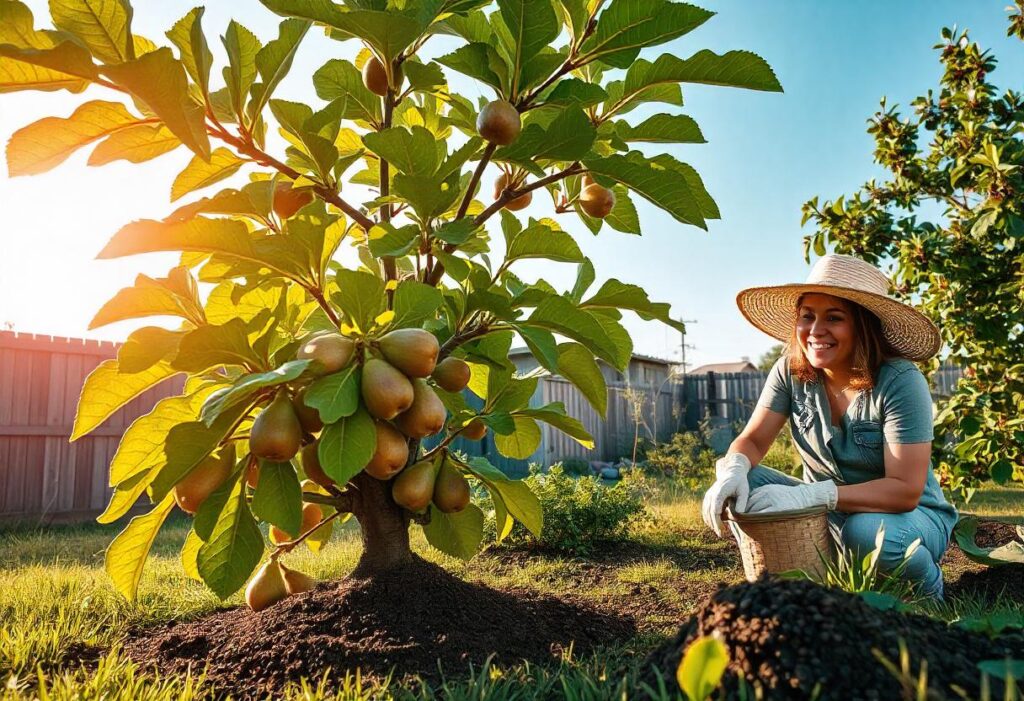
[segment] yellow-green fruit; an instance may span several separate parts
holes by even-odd
[[[299,533],[296,537],[305,533],[317,525],[322,520],[322,511],[319,505],[311,503],[304,503],[302,511],[302,519]],[[269,529],[269,536],[272,543],[277,544],[291,541],[294,537],[272,524]]]
[[[269,406],[264,409],[255,419],[250,431],[249,446],[251,453],[257,457],[276,462],[285,462],[294,457],[301,446],[303,430],[287,392],[279,391]]]
[[[408,459],[409,450],[408,439],[402,433],[386,422],[376,421],[376,449],[374,455],[364,469],[369,474],[376,479],[384,481],[390,479],[404,467]]]
[[[435,506],[441,511],[447,513],[452,513],[460,511],[466,507],[470,500],[470,492],[467,480],[447,459],[442,462],[435,481],[432,499]]]
[[[372,57],[363,65],[362,72],[362,79],[365,87],[372,92],[380,96],[386,95],[388,90],[388,80],[384,65],[376,57]]]
[[[250,581],[246,589],[245,596],[246,602],[253,611],[260,611],[286,598],[289,594],[281,567],[276,560],[269,560]]]
[[[470,366],[463,360],[452,357],[447,357],[436,365],[431,377],[439,387],[450,392],[459,392],[467,386],[471,376]]]
[[[478,115],[476,124],[479,135],[486,140],[501,146],[508,145],[515,141],[521,131],[522,125],[520,114],[512,104],[503,100],[497,100],[489,103],[482,109]]]
[[[505,203],[505,208],[511,211],[518,211],[523,209],[531,203],[533,194],[531,191],[520,196]],[[495,180],[494,193],[495,199],[499,198],[501,194],[509,185],[510,177],[504,173]]]
[[[324,471],[320,462],[318,454],[319,442],[314,442],[303,447],[301,454],[301,459],[303,470],[307,477],[317,484],[327,489],[334,487],[335,483]]]
[[[438,433],[443,428],[447,413],[445,407],[437,395],[425,380],[418,378],[412,380],[414,391],[414,399],[409,409],[395,417],[394,422],[396,427],[407,436],[414,438],[421,438]]]
[[[487,426],[480,419],[474,419],[462,429],[460,435],[469,440],[479,440],[483,438],[487,431]]]
[[[435,478],[434,466],[432,460],[423,460],[408,467],[397,476],[392,487],[392,496],[396,504],[410,511],[419,512],[427,508],[432,498]]]
[[[282,565],[281,567],[287,591],[291,595],[302,593],[314,589],[317,583],[315,579],[299,571],[286,568]]]
[[[303,388],[296,393],[292,400],[293,407],[298,418],[303,431],[310,434],[318,432],[323,429],[323,423],[320,417],[317,409],[308,406],[305,402],[306,393],[308,388]]]
[[[281,181],[275,185],[273,200],[273,208],[278,217],[282,219],[288,219],[305,206],[313,201],[314,196],[310,188],[293,188],[291,182]]]
[[[353,341],[340,334],[334,333],[328,333],[311,338],[302,345],[295,356],[300,360],[312,360],[316,370],[324,374],[328,374],[336,372],[347,366],[354,354],[355,345]]]
[[[378,358],[372,358],[364,362],[361,379],[361,394],[365,405],[370,414],[379,419],[389,420],[408,409],[413,402],[414,394],[412,384],[404,374],[386,361]]]
[[[581,193],[579,200],[580,205],[584,212],[588,215],[595,218],[603,219],[611,212],[615,204],[615,195],[611,190],[595,183],[584,188]]]
[[[378,346],[385,359],[393,366],[409,377],[416,377],[420,378],[429,376],[435,368],[440,347],[435,336],[429,332],[422,329],[410,328],[392,331],[381,337],[378,342]]]
[[[227,479],[231,471],[232,461],[220,456],[210,456],[205,459],[182,479],[174,488],[174,497],[180,508],[190,514],[194,515],[206,498]]]

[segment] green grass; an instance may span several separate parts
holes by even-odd
[[[0,567],[0,690],[1,698],[201,699],[212,693],[202,677],[163,676],[138,667],[119,654],[116,647],[130,628],[197,617],[219,608],[242,605],[241,593],[222,603],[202,585],[185,577],[177,553],[190,525],[184,515],[170,519],[157,538],[134,603],[125,602],[113,590],[103,570],[103,550],[119,528],[94,524],[41,528],[13,527],[0,532],[0,547],[5,556]],[[642,596],[640,637],[601,655],[578,659],[571,657],[549,667],[522,665],[474,669],[431,690],[421,683],[369,683],[353,674],[345,684],[327,689],[313,680],[287,690],[286,699],[533,699],[620,699],[632,681],[632,671],[649,649],[673,633],[681,621],[718,581],[738,581],[742,576],[732,544],[710,537],[699,517],[700,494],[662,484],[649,501],[653,519],[635,531],[633,547],[598,551],[592,558],[546,555],[518,556],[513,563],[501,553],[486,552],[467,563],[442,556],[427,546],[419,529],[413,529],[415,551],[462,577],[502,588],[511,587],[586,597],[603,606],[627,605]],[[317,555],[303,549],[288,556],[287,563],[320,579],[342,578],[354,565],[359,553],[359,537],[354,522],[335,529],[333,540]],[[979,493],[971,503],[972,512],[987,515],[1009,514],[1018,507],[1021,490],[994,488]],[[985,603],[961,598],[929,613],[948,619],[986,613]],[[66,660],[83,647],[110,650],[88,671]]]

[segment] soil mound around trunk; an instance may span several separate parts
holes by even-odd
[[[923,616],[874,609],[859,597],[804,581],[764,579],[721,589],[710,597],[674,638],[651,653],[644,664],[644,679],[655,688],[655,670],[672,685],[683,651],[696,637],[718,633],[729,650],[730,664],[722,683],[728,699],[739,699],[739,677],[760,681],[766,699],[808,699],[820,685],[820,699],[885,700],[902,698],[899,680],[878,661],[872,650],[876,650],[899,667],[901,640],[906,644],[915,681],[923,660],[927,660],[928,684],[938,698],[961,698],[949,688],[954,684],[963,688],[971,699],[978,696],[981,675],[976,663],[987,660],[1024,657],[1024,635],[1016,634],[990,639]],[[994,698],[1002,698],[1002,682],[994,682]]]
[[[382,678],[393,669],[397,675],[416,674],[436,680],[440,669],[459,675],[466,673],[471,662],[479,666],[494,652],[495,663],[512,664],[525,659],[538,664],[553,660],[572,643],[574,655],[584,654],[601,645],[629,639],[637,632],[633,619],[600,611],[580,601],[571,601],[526,591],[502,591],[459,579],[437,566],[415,557],[413,564],[366,579],[349,579],[319,585],[315,590],[289,598],[256,614],[245,607],[219,612],[200,619],[136,631],[124,648],[132,659],[168,672],[199,671],[208,663],[208,679],[223,691],[241,699],[272,693],[299,677],[318,678],[330,667],[332,678],[343,678],[346,672],[360,668],[364,677]]]

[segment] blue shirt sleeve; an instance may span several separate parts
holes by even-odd
[[[791,414],[791,402],[792,398],[791,377],[788,368],[788,360],[785,355],[778,359],[770,371],[758,401],[757,405],[787,416]]]
[[[881,396],[882,428],[886,443],[894,444],[904,444],[930,442],[933,440],[933,405],[930,391],[926,378],[916,366],[911,366],[895,376],[885,388]]]

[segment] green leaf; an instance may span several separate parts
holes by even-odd
[[[527,326],[515,325],[516,329],[534,356],[543,367],[553,374],[559,374],[557,345],[553,334],[545,330]]]
[[[331,298],[345,314],[352,326],[364,332],[371,327],[375,318],[385,310],[384,281],[368,272],[343,269],[338,272],[337,279],[339,290]]]
[[[679,161],[668,154],[660,154],[650,160],[654,165],[679,174],[685,181],[696,199],[702,215],[706,219],[720,219],[720,213],[717,205],[707,191],[702,180],[696,170],[687,164]]]
[[[567,78],[557,82],[538,107],[564,107],[575,105],[583,108],[593,106],[602,102],[608,98],[608,94],[602,86],[576,78]]]
[[[213,64],[213,56],[202,31],[201,22],[205,9],[201,7],[196,7],[178,21],[166,35],[179,50],[182,63],[194,82],[199,85],[203,95],[207,95],[209,91],[209,83],[210,71]]]
[[[493,47],[485,43],[479,42],[470,42],[451,53],[434,59],[439,63],[451,69],[475,79],[492,87],[500,93],[502,89],[502,80],[492,69],[492,59],[499,60]]]
[[[194,529],[190,529],[187,535],[181,551],[181,560],[184,573],[191,579],[197,581],[202,581],[197,568],[197,560],[198,552],[204,541],[197,535]]]
[[[410,130],[403,127],[396,127],[377,132],[370,132],[361,137],[367,148],[402,172],[414,176],[429,176],[434,174],[438,167],[438,143],[436,137],[424,127],[414,126]]]
[[[7,147],[8,172],[11,177],[37,174],[48,171],[63,162],[79,148],[123,129],[140,123],[142,118],[130,114],[120,102],[90,101],[79,106],[71,116],[65,119],[53,117],[44,118],[18,130],[12,135]]]
[[[527,321],[528,325],[544,328],[550,331],[561,334],[579,342],[592,349],[595,354],[616,367],[620,367],[618,350],[614,341],[607,336],[605,329],[595,317],[584,310],[578,308],[565,298],[557,296],[553,296],[546,299],[537,306]]]
[[[168,495],[150,513],[132,518],[127,527],[115,537],[106,550],[105,559],[105,568],[113,583],[115,589],[129,601],[134,601],[144,565],[156,536],[159,530],[175,503],[173,497]]]
[[[1011,563],[1024,564],[1024,543],[1011,541],[996,548],[979,547],[976,542],[976,533],[978,525],[978,518],[971,516],[966,516],[960,518],[953,531],[953,536],[966,557],[975,562],[990,566],[999,566]]]
[[[628,194],[628,189],[621,185],[616,185],[612,188],[616,198],[613,209],[604,220],[614,229],[625,233],[640,234],[641,230],[638,214],[635,206]]]
[[[97,257],[101,259],[108,259],[143,253],[166,251],[188,251],[226,254],[249,260],[259,260],[246,226],[243,222],[229,219],[212,219],[198,217],[190,220],[165,222],[149,220],[142,220],[126,225],[115,234]]]
[[[380,123],[382,119],[380,98],[363,85],[360,72],[351,62],[340,59],[333,59],[328,61],[313,74],[313,84],[317,94],[322,99],[331,101],[332,105],[325,108],[339,119],[363,120],[372,123]]]
[[[1005,484],[1012,479],[1014,471],[1014,465],[1006,460],[998,460],[990,466],[990,474],[995,482],[1000,485]]]
[[[92,431],[123,406],[142,393],[179,372],[166,363],[159,363],[142,372],[130,374],[120,372],[117,360],[109,359],[101,362],[87,377],[81,391],[70,440],[74,441]]]
[[[171,198],[172,202],[193,191],[207,187],[231,176],[247,161],[238,157],[231,150],[222,147],[215,149],[207,160],[197,155],[193,157],[189,164],[176,176],[171,189]]]
[[[424,64],[417,61],[408,60],[403,64],[405,75],[413,89],[420,91],[430,91],[445,86],[447,82],[443,72],[438,64],[432,62]]]
[[[736,50],[719,55],[709,50],[702,50],[687,59],[681,59],[672,54],[663,54],[643,72],[644,83],[682,82],[765,91],[781,92],[782,88],[774,72],[764,59],[749,51]],[[630,77],[631,69],[626,78],[627,85],[631,84]]]
[[[121,129],[111,134],[91,152],[87,165],[94,166],[104,165],[117,160],[124,160],[134,163],[145,162],[177,148],[182,143],[172,132],[162,125],[139,124]]]
[[[232,19],[222,40],[229,58],[229,66],[223,69],[223,78],[228,89],[233,110],[236,116],[242,119],[245,99],[257,76],[256,57],[262,47],[258,38],[251,31]]]
[[[234,465],[231,473],[227,479],[212,491],[200,505],[193,520],[193,529],[201,541],[205,542],[209,540],[223,511],[236,487],[237,483],[243,478],[248,466],[249,457],[247,456]]]
[[[414,245],[418,244],[420,235],[419,227],[414,224],[403,226],[399,228],[394,226],[388,222],[384,222],[374,225],[370,230],[368,236],[369,249],[373,256],[378,257],[388,256],[397,257],[408,255]]]
[[[530,418],[522,416],[514,416],[515,431],[509,435],[493,434],[495,448],[504,456],[515,459],[526,459],[533,455],[540,445],[542,437],[541,430],[536,421]]]
[[[627,142],[672,143],[706,143],[702,133],[695,120],[685,115],[655,114],[634,127],[623,121],[615,122],[616,132],[619,138]]]
[[[558,345],[558,364],[560,374],[572,383],[580,391],[590,404],[602,417],[606,417],[607,407],[607,389],[604,377],[592,353],[584,346],[578,343],[568,342]]]
[[[497,492],[510,514],[536,536],[540,537],[543,524],[543,511],[539,500],[526,483],[520,480],[512,480],[494,466],[484,457],[477,457],[469,461],[467,465],[470,471],[483,481],[492,493]]]
[[[324,470],[338,485],[343,486],[364,468],[376,451],[376,429],[373,418],[362,408],[358,408],[353,414],[325,427],[319,438],[318,458]]]
[[[179,350],[172,363],[175,368],[186,372],[197,373],[222,365],[235,365],[258,367],[262,364],[262,360],[250,346],[248,325],[242,319],[232,319],[224,324],[218,325],[205,325],[192,330],[183,337],[179,346]]]
[[[567,434],[588,450],[596,447],[593,437],[585,428],[580,421],[568,415],[565,411],[564,405],[560,402],[554,402],[541,407],[533,409],[524,409],[516,412],[516,418],[527,417],[543,421]]]
[[[292,19],[280,23],[278,37],[270,42],[258,52],[255,59],[257,70],[262,82],[253,88],[253,97],[248,109],[250,119],[257,117],[262,111],[274,90],[290,70],[294,57],[302,40],[310,27],[310,22],[302,20]]]
[[[52,41],[47,38],[36,47],[28,46],[22,47],[0,44],[0,93],[28,89],[48,90],[67,89],[72,92],[80,92],[98,77],[97,68],[88,52],[78,44],[66,41],[51,47]]]
[[[685,332],[685,328],[681,322],[674,319],[670,316],[670,305],[666,303],[654,303],[649,300],[646,292],[637,285],[623,283],[613,278],[606,281],[594,295],[580,304],[580,308],[587,309],[601,308],[612,309],[627,309],[633,311],[646,320],[658,320],[681,332]]]
[[[120,371],[125,374],[140,373],[145,372],[161,361],[168,360],[176,353],[182,336],[184,332],[149,326],[140,328],[132,332],[118,351],[117,360]]]
[[[536,123],[529,124],[518,139],[509,146],[500,148],[495,152],[494,159],[527,164],[534,159],[542,159],[558,161],[572,161],[581,159],[589,153],[596,136],[596,130],[584,111],[575,104],[566,108],[545,128]]]
[[[553,220],[545,219],[537,221],[531,219],[529,225],[510,241],[506,254],[506,262],[530,258],[541,258],[561,262],[583,262],[584,256],[572,236],[561,230]]]
[[[351,416],[359,407],[360,377],[360,366],[353,362],[349,367],[321,378],[309,386],[304,399],[306,405],[317,410],[324,424],[332,424],[345,417]]]
[[[484,514],[476,504],[470,504],[460,511],[453,513],[444,513],[431,504],[429,521],[423,528],[427,540],[433,547],[446,554],[464,560],[470,560],[479,550],[483,535]]]
[[[223,600],[241,588],[261,560],[264,549],[263,536],[246,503],[244,480],[240,480],[235,483],[234,489],[209,539],[200,547],[197,557],[197,570],[208,587]]]
[[[135,286],[122,289],[100,309],[90,323],[89,330],[122,320],[152,316],[174,316],[193,321],[202,321],[202,311],[197,292],[187,296],[174,289],[166,278],[154,279],[142,274],[136,277]]]
[[[259,468],[259,480],[252,499],[252,511],[257,518],[272,524],[294,537],[300,536],[302,519],[302,490],[295,469],[290,462],[279,462],[261,461]]]
[[[677,671],[677,682],[690,700],[705,701],[719,685],[729,661],[728,652],[723,642],[715,637],[702,636],[690,644],[682,658]]]
[[[76,36],[89,50],[92,54],[103,62],[116,64],[135,58],[130,25],[132,16],[131,7],[123,0],[50,0],[49,7],[54,26]]]
[[[596,32],[581,45],[581,51],[588,62],[597,59],[614,68],[628,68],[637,57],[642,48],[653,46],[683,36],[708,20],[714,13],[692,5],[662,0],[613,0],[600,15]]]
[[[676,176],[674,172],[656,164],[638,151],[632,151],[625,155],[614,154],[603,158],[585,159],[584,166],[596,174],[607,176],[621,183],[673,216],[676,220],[706,229],[705,219],[701,211],[701,204],[684,178]]]
[[[550,0],[499,0],[498,5],[500,14],[512,37],[512,54],[510,58],[513,80],[512,97],[517,96],[522,82],[523,70],[528,61],[538,54],[556,39],[560,26]]]
[[[424,322],[436,318],[437,314],[443,303],[443,297],[441,291],[432,286],[412,280],[404,280],[399,283],[394,296],[394,305],[395,317],[391,323],[392,328],[413,327],[421,327]]]
[[[133,61],[103,67],[103,72],[115,82],[140,100],[162,120],[169,130],[194,152],[204,157],[210,157],[210,148],[205,126],[204,107],[193,100],[189,93],[187,79],[182,64],[175,60],[170,49],[165,47],[146,54]]]
[[[200,418],[209,426],[218,418],[223,411],[242,401],[250,399],[260,390],[270,387],[275,387],[297,379],[309,366],[311,360],[292,360],[271,371],[243,375],[234,382],[231,387],[222,392],[213,394],[202,407]]]
[[[412,176],[399,173],[394,176],[393,183],[393,193],[409,202],[417,214],[423,219],[429,219],[439,216],[451,208],[460,195],[459,182],[459,174],[455,173],[440,183],[437,176]]]

